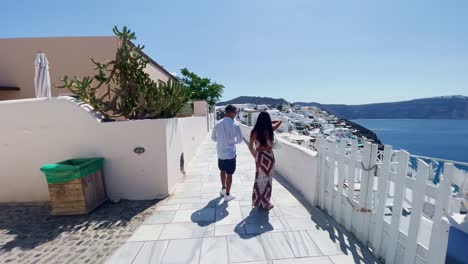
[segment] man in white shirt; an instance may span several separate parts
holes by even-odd
[[[243,139],[240,128],[235,122],[234,120],[237,114],[237,110],[233,105],[228,105],[225,110],[227,116],[217,122],[212,131],[212,137],[213,141],[217,142],[218,164],[222,186],[220,194],[224,196],[224,201],[229,201],[234,199],[236,196],[230,193],[232,181],[232,176],[236,169],[236,144],[241,144]]]

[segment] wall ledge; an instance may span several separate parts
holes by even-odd
[[[299,145],[288,141],[275,135],[276,140],[281,143],[297,149],[305,153],[314,157],[318,156],[318,152]],[[252,129],[252,127],[246,125],[238,122],[239,126],[249,129]],[[249,139],[245,138],[245,141],[248,142],[248,140]],[[280,146],[279,148],[281,148]]]

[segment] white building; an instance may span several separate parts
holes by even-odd
[[[288,132],[289,130],[290,125],[289,120],[290,119],[284,116],[281,117],[277,119],[281,121],[282,121],[282,122],[279,128],[278,129],[279,132]]]
[[[243,123],[249,126],[254,126],[257,120],[260,111],[248,108],[244,108],[239,110],[239,120]]]
[[[257,105],[256,107],[257,109],[258,110],[262,111],[269,110],[269,106],[267,105],[263,105],[265,104],[261,105]]]

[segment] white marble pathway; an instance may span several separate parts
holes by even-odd
[[[303,200],[300,194],[292,189],[279,177],[274,181],[272,198],[275,208],[271,211],[251,209],[251,198],[255,167],[254,161],[245,144],[238,145],[237,171],[234,175],[232,193],[238,195],[236,199],[226,204],[219,195],[220,185],[215,144],[207,138],[201,146],[187,169],[187,176],[176,188],[173,195],[160,203],[153,214],[134,234],[106,263],[139,263],[175,263],[179,264],[190,263],[208,263],[293,264],[306,263],[329,264],[366,263],[377,263],[371,253],[367,250],[343,229],[318,208],[308,206]],[[295,166],[292,159],[291,166]]]

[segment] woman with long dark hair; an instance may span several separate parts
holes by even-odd
[[[256,172],[252,198],[252,205],[271,210],[274,206],[270,201],[272,190],[272,181],[273,177],[272,174],[275,161],[273,150],[272,151],[274,140],[274,131],[280,127],[282,121],[271,121],[270,115],[266,112],[261,112],[258,117],[257,121],[251,133],[249,144],[249,150],[255,159],[256,165]]]

